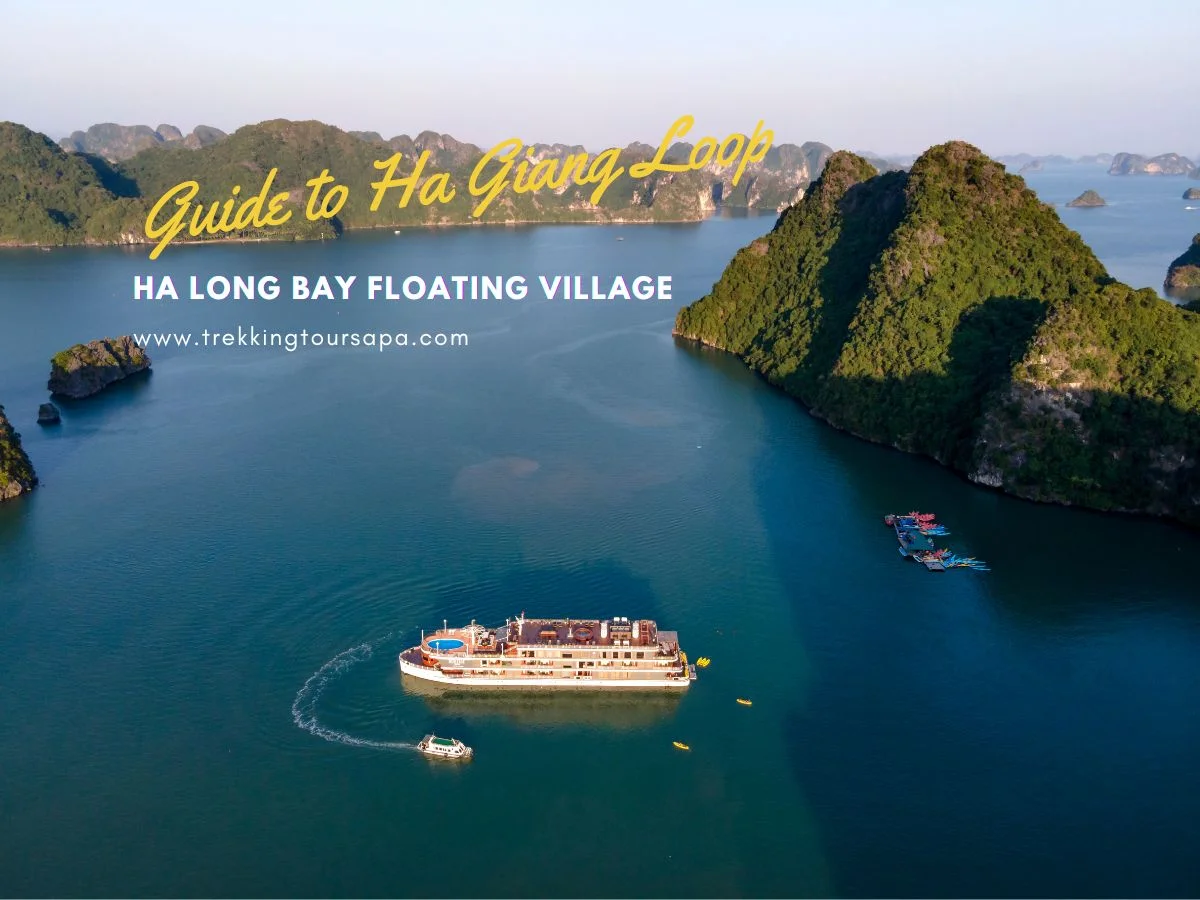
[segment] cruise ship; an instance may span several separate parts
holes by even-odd
[[[687,688],[697,673],[680,649],[677,632],[659,630],[654,620],[606,619],[561,619],[527,618],[523,614],[500,627],[490,629],[475,623],[459,628],[446,627],[422,636],[420,644],[400,653],[401,673],[418,679],[465,687],[524,689],[551,688],[674,690]]]

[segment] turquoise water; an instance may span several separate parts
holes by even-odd
[[[671,340],[675,309],[707,290],[733,252],[772,225],[769,217],[643,228],[553,227],[355,235],[331,244],[173,247],[153,266],[141,251],[85,250],[0,255],[0,395],[45,483],[25,500],[0,506],[0,670],[6,726],[0,733],[0,892],[6,895],[357,896],[740,896],[1189,895],[1200,882],[1200,704],[1200,537],[1165,524],[1029,504],[972,486],[930,462],[857,441],[824,426],[726,356]],[[395,654],[441,622],[498,624],[524,610],[530,615],[653,618],[711,664],[684,696],[450,695],[401,681]],[[671,273],[674,301],[614,303],[132,302],[133,274],[438,273]],[[75,341],[128,331],[225,329],[256,327],[469,332],[464,349],[155,350],[153,375],[64,408],[60,428],[35,426],[51,353]],[[993,571],[934,574],[900,558],[883,513],[935,510],[956,553],[987,559]],[[426,733],[459,738],[476,750],[470,765],[447,766],[412,750]]]
[[[464,642],[456,639],[433,639],[428,641],[430,648],[437,650],[452,650],[464,646]]]

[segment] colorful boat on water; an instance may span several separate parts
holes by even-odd
[[[969,557],[958,557],[949,550],[937,547],[931,538],[950,534],[947,530],[936,522],[934,514],[913,511],[907,514],[887,514],[883,520],[885,525],[895,530],[901,556],[922,563],[929,571],[942,572],[952,568],[970,568],[979,571],[990,571],[982,561]]]

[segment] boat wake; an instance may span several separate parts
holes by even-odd
[[[317,706],[321,696],[330,683],[352,668],[372,658],[375,648],[393,639],[394,633],[372,642],[367,642],[343,651],[329,660],[308,678],[297,694],[292,705],[293,720],[298,727],[329,742],[351,746],[393,751],[416,750],[416,744],[408,742],[383,741],[359,737],[327,727],[320,722],[317,713]]]

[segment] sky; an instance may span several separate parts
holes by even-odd
[[[915,153],[947,140],[964,139],[991,153],[1200,153],[1200,93],[1197,89],[1194,1],[1012,0],[1003,3],[865,0],[690,2],[683,0],[425,2],[203,0],[193,3],[0,0],[0,119],[17,121],[56,139],[95,123],[212,125],[227,131],[270,118],[317,119],[344,129],[378,131],[384,136],[432,130],[487,147],[514,136],[530,142],[578,143],[594,150],[639,140],[656,145],[675,118],[687,113],[697,120],[690,138],[751,132],[761,119],[779,143],[818,140],[834,147],[891,154]]]

